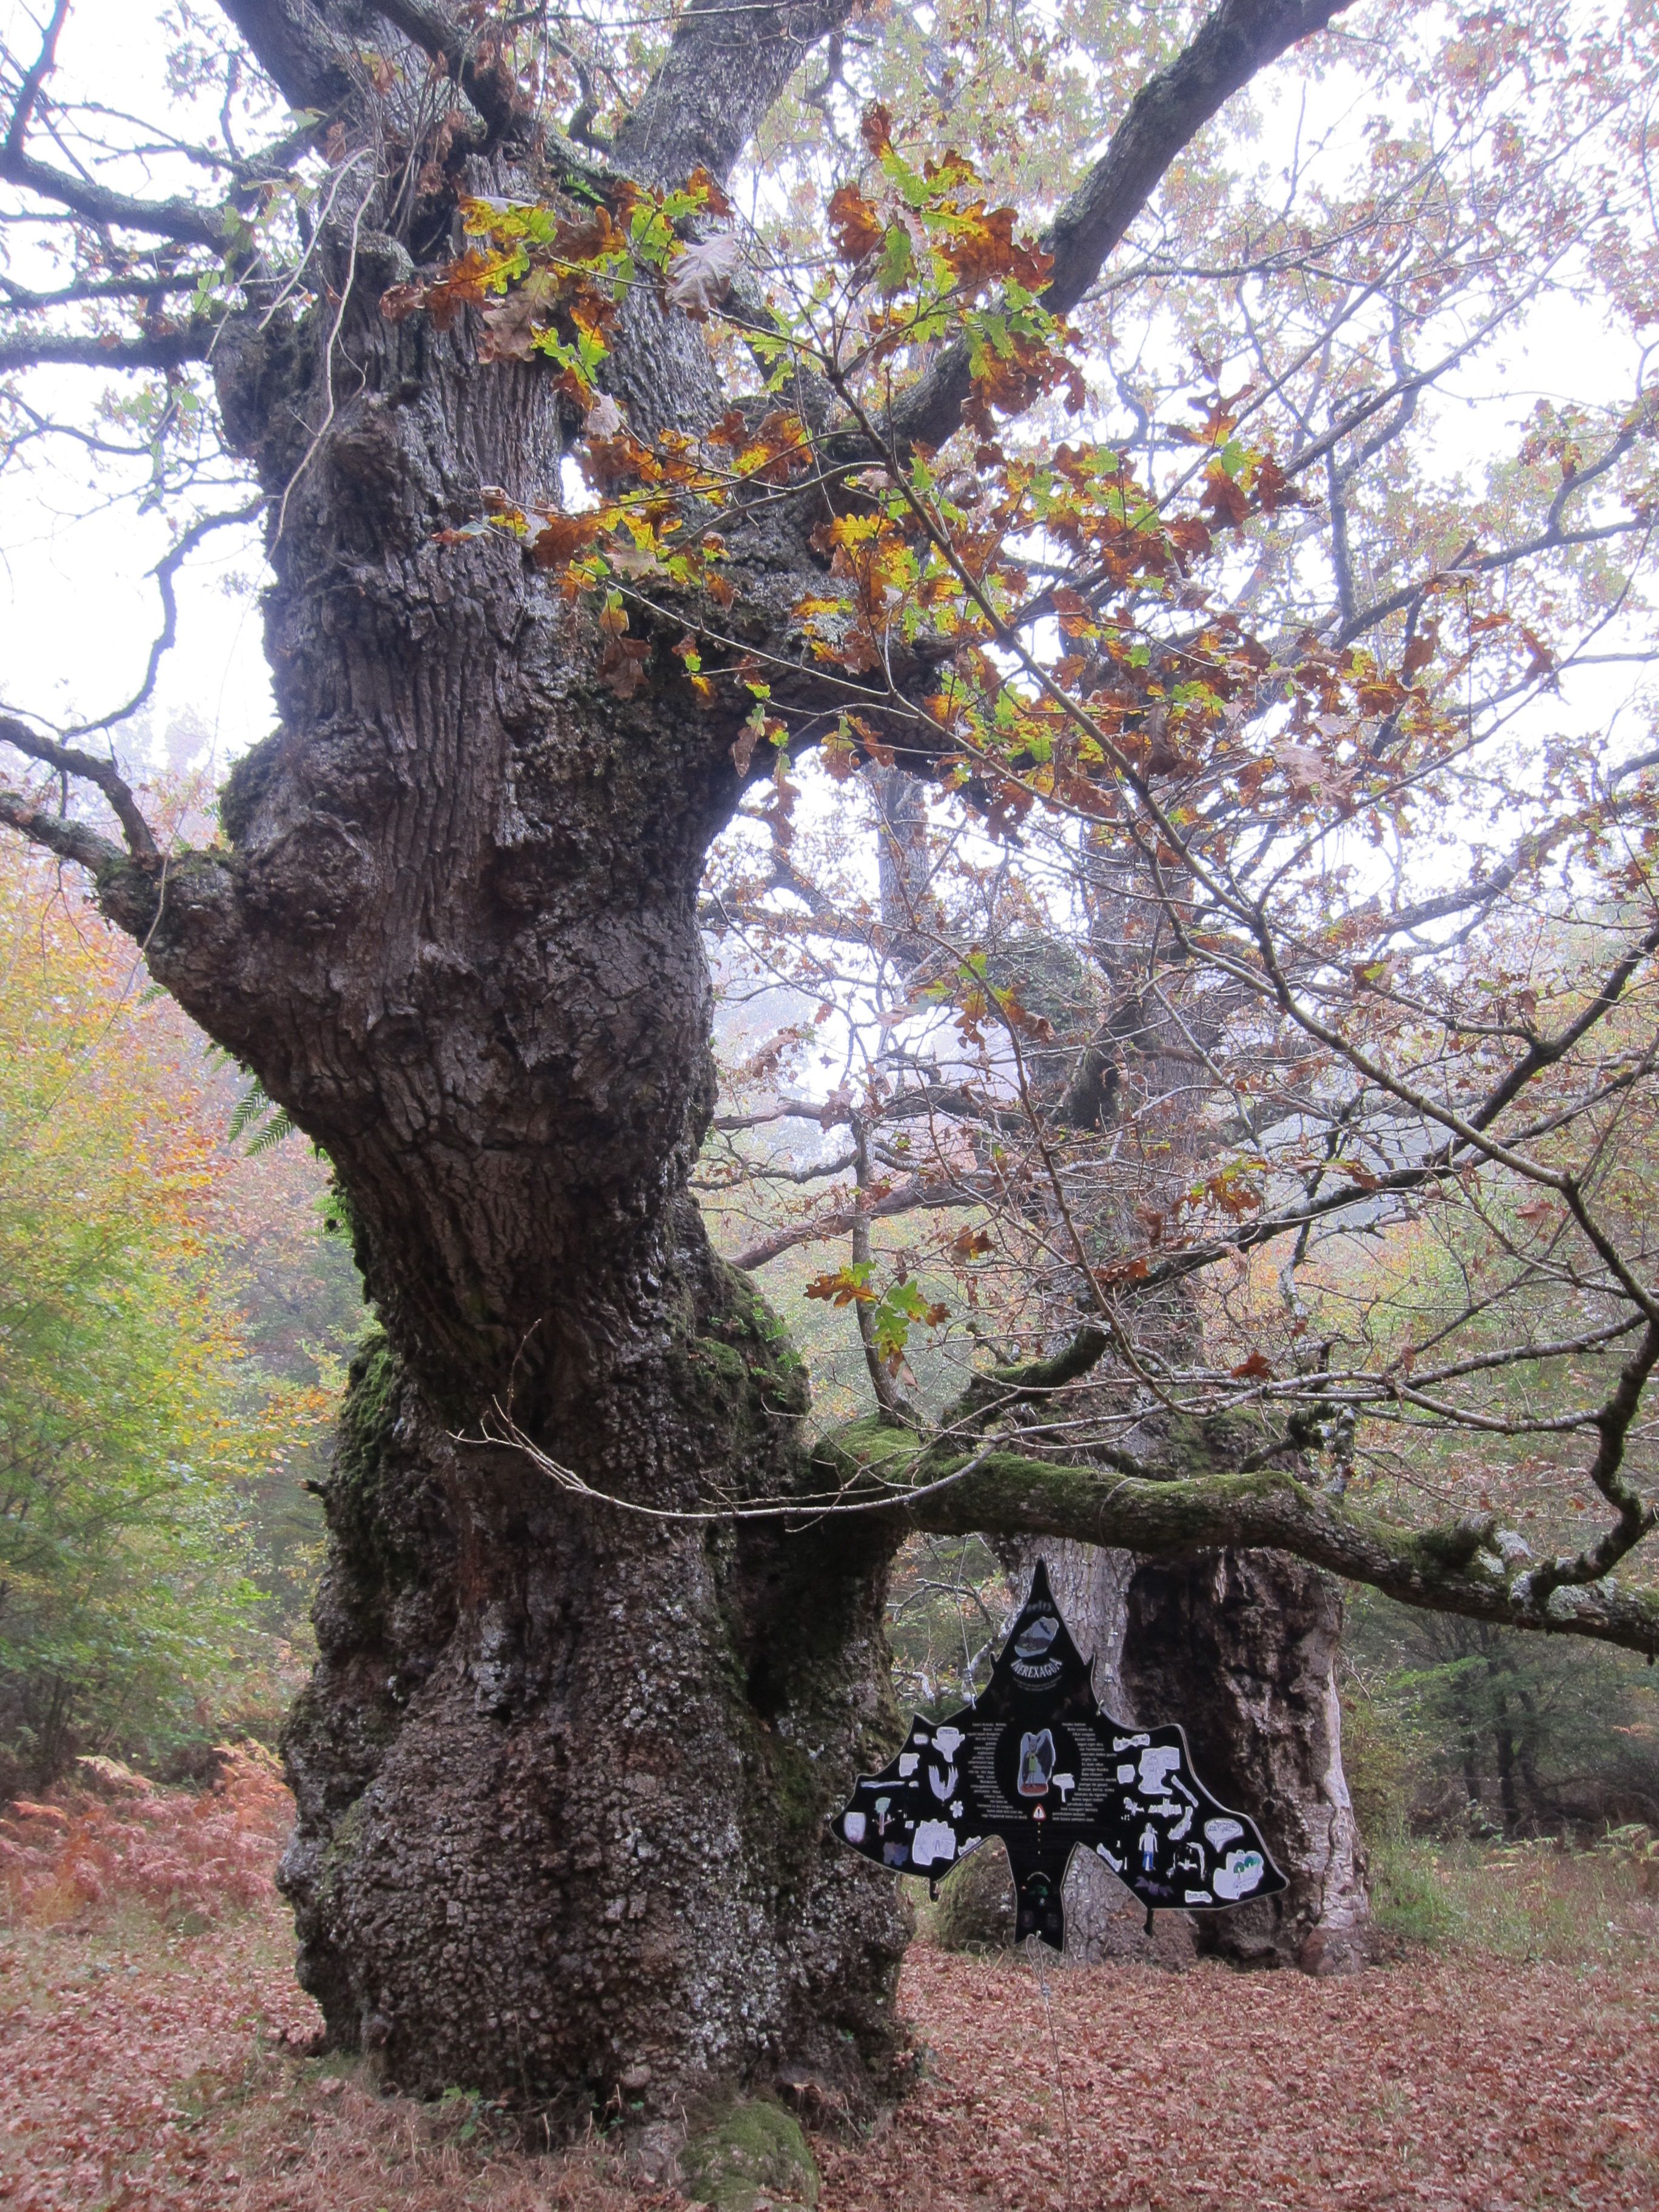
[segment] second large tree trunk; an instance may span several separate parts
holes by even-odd
[[[1224,1550],[1181,1562],[1142,1561],[1128,1585],[1121,1674],[1137,1717],[1146,1723],[1177,1719],[1187,1727],[1197,1768],[1217,1795],[1255,1817],[1291,1885],[1285,1893],[1219,1914],[1193,1915],[1199,1946],[1249,1966],[1292,1964],[1315,1974],[1350,1971],[1364,1960],[1370,1922],[1367,1865],[1341,1764],[1340,1706],[1334,1672],[1343,1617],[1340,1588],[1328,1574],[1279,1552]]]
[[[1139,1725],[1184,1724],[1199,1771],[1218,1796],[1257,1820],[1291,1886],[1282,1895],[1217,1914],[1159,1914],[1150,1936],[1133,1896],[1090,1855],[1076,1854],[1066,1887],[1067,1954],[1081,1962],[1144,1960],[1177,1967],[1207,1951],[1249,1966],[1289,1964],[1318,1974],[1350,1971],[1364,1960],[1370,1924],[1366,1863],[1343,1771],[1335,1668],[1342,1620],[1340,1591],[1329,1577],[1281,1553],[1224,1551],[1174,1565],[1139,1560],[1132,1553],[1066,1541],[1019,1544],[1017,1582],[1042,1558],[1079,1649],[1093,1661],[1095,1692],[1109,1711]]]

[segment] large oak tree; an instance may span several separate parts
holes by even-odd
[[[222,0],[222,39],[190,22],[178,83],[265,84],[286,108],[258,150],[170,143],[212,185],[150,195],[108,180],[52,91],[62,1],[12,61],[0,169],[15,216],[55,246],[61,282],[9,282],[0,356],[21,445],[61,433],[32,375],[57,367],[211,383],[220,441],[198,470],[245,470],[267,526],[266,637],[281,724],[227,786],[220,843],[185,851],[160,837],[102,736],[9,713],[0,736],[21,762],[0,818],[89,873],[154,975],[328,1153],[383,1333],[354,1370],[331,1482],[319,1667],[287,1746],[301,1821],[287,1863],[307,1980],[341,2041],[368,2045],[406,2088],[464,2081],[584,2112],[616,2096],[663,2115],[719,2086],[803,2067],[857,2103],[884,2084],[902,1909],[824,1833],[823,1815],[890,1746],[882,1605],[887,1560],[913,1529],[1073,1538],[1165,1558],[1267,1545],[1428,1607],[1656,1650],[1659,1603],[1612,1575],[1655,1522],[1626,1459],[1659,1345],[1659,1302],[1638,1212],[1596,1183],[1607,1114],[1647,1095],[1649,913],[1641,758],[1609,784],[1522,793],[1516,854],[1425,888],[1399,869],[1366,898],[1306,862],[1326,822],[1401,824],[1552,657],[1532,626],[1487,623],[1470,595],[1531,554],[1642,536],[1643,504],[1588,522],[1571,503],[1631,468],[1651,417],[1556,435],[1559,487],[1534,540],[1445,548],[1362,608],[1347,520],[1370,439],[1425,384],[1397,328],[1380,386],[1334,380],[1294,465],[1322,477],[1340,539],[1335,626],[1308,643],[1284,609],[1250,636],[1251,578],[1207,626],[1196,566],[1227,532],[1273,530],[1295,485],[1218,392],[1190,439],[1202,508],[1146,495],[1125,453],[1078,447],[1036,489],[1010,423],[1081,398],[1064,334],[1174,162],[1249,80],[1337,15],[1328,0],[1224,0],[1092,122],[1105,147],[1028,242],[940,146],[910,162],[877,108],[830,209],[836,261],[781,289],[722,220],[723,187],[800,70],[831,115],[868,22],[839,0],[688,7],[647,59],[547,11],[413,0]],[[1060,1121],[1022,1077],[1011,1107],[1053,1202],[1043,1356],[980,1373],[939,1422],[897,1400],[806,1453],[802,1370],[753,1283],[714,1255],[690,1182],[715,1103],[698,897],[708,849],[774,756],[819,740],[948,784],[1001,836],[1037,802],[1082,826],[1073,849],[1179,954],[1159,1003],[1234,1103],[1278,1084],[1277,1127],[1336,1133],[1241,1169],[1140,1249],[1105,1253],[1073,1219]],[[1552,1212],[1552,1291],[1582,1302],[1575,1327],[1510,1336],[1507,1362],[1615,1364],[1556,1431],[1583,1444],[1599,1524],[1585,1544],[1536,1559],[1492,1508],[1413,1522],[1351,1495],[1346,1443],[1364,1409],[1526,1426],[1450,1398],[1488,1355],[1308,1370],[1250,1348],[1206,1386],[1269,1425],[1194,1432],[1133,1404],[1059,1434],[1045,1413],[1106,1364],[1151,1387],[1134,1315],[1242,1254],[1305,1249],[1314,1224],[1490,1191],[1506,1176]],[[1473,996],[1421,933],[1480,920],[1548,858],[1594,870],[1621,837],[1578,972],[1558,989]],[[946,965],[969,1024],[1000,1023],[1016,1062],[1038,1034],[1019,987],[965,944]],[[1273,240],[1264,258],[1305,295],[1328,280],[1310,241]],[[1449,591],[1471,638],[1426,686]],[[561,460],[580,449],[593,492],[567,507]],[[1418,219],[1391,183],[1372,214],[1383,229]]]

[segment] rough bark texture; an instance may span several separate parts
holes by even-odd
[[[1352,1971],[1365,1959],[1370,1915],[1365,1859],[1341,1765],[1340,1702],[1334,1672],[1343,1616],[1340,1588],[1322,1572],[1278,1552],[1225,1550],[1182,1562],[1141,1562],[1128,1587],[1122,1677],[1139,1719],[1179,1718],[1187,1728],[1197,1765],[1211,1788],[1256,1819],[1291,1885],[1284,1893],[1223,1914],[1192,1916],[1200,1947],[1249,1966],[1293,1965],[1318,1974]]]
[[[166,882],[148,947],[151,968],[332,1158],[386,1340],[357,1366],[327,1502],[331,1548],[318,1621],[323,1658],[288,1736],[300,1821],[283,1878],[298,1911],[302,1970],[338,2043],[367,2047],[402,2088],[430,2093],[458,2081],[585,2114],[617,2099],[645,2125],[726,2088],[799,2066],[860,2108],[883,2092],[905,1915],[890,1891],[834,1850],[822,1824],[848,1774],[884,1757],[890,1737],[882,1596],[894,1533],[859,1523],[743,1534],[581,1506],[516,1455],[470,1443],[500,1402],[553,1458],[600,1489],[671,1510],[707,1498],[786,1493],[811,1478],[797,1440],[805,1389],[781,1331],[747,1285],[713,1258],[685,1182],[712,1105],[708,984],[695,914],[704,850],[738,793],[729,738],[657,665],[629,701],[602,683],[591,625],[508,540],[433,541],[477,513],[483,483],[526,501],[556,480],[568,422],[544,370],[478,362],[476,331],[383,321],[378,298],[407,264],[361,221],[331,245],[343,310],[330,359],[325,322],[228,335],[217,365],[226,422],[272,492],[274,586],[266,614],[282,726],[234,774],[222,811],[230,845]],[[641,316],[629,356],[663,421],[702,404],[707,350]],[[793,599],[799,539],[775,520],[732,561],[751,605]],[[112,874],[106,899],[146,896]]]
[[[289,1728],[286,1751],[301,1811],[283,1878],[297,1906],[303,1980],[320,2000],[336,2039],[373,2052],[386,2078],[413,2092],[486,2083],[582,2119],[609,2101],[659,2115],[715,2086],[803,2069],[861,2109],[884,2087],[893,1965],[908,1929],[894,1892],[826,1847],[822,1820],[846,1773],[883,1757],[895,1731],[882,1627],[883,1559],[845,1522],[789,1543],[578,1510],[519,1457],[457,1446],[381,1341],[356,1363],[330,1503],[331,1563],[317,1609],[321,1662]],[[591,1416],[596,1446],[786,1477],[799,1384],[776,1366],[780,1335],[765,1309],[716,1262],[707,1262],[682,1346]]]

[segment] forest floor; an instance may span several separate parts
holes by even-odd
[[[1447,1865],[1438,1905],[1461,1930],[1350,1979],[1237,1974],[1210,1964],[1178,1977],[1138,1966],[1036,1970],[1022,1958],[965,1958],[918,1942],[906,1964],[900,2001],[918,2052],[918,2086],[889,2122],[860,2141],[816,2137],[829,2212],[1520,2212],[1521,2207],[1654,2212],[1659,2191],[1659,1906],[1601,1865],[1537,1848]],[[292,1980],[290,1925],[269,1882],[287,1802],[266,1765],[234,1763],[217,1793],[52,1806],[0,1819],[0,1867],[12,1900],[0,1929],[0,2205],[8,2212],[669,2212],[678,2197],[630,2189],[601,2141],[559,2157],[531,2154],[500,2138],[492,2112],[459,2088],[436,2105],[378,2096],[357,2062],[310,2052],[318,2015]]]

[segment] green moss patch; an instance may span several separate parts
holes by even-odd
[[[817,2206],[820,2177],[798,2121],[776,2105],[757,2099],[733,2103],[713,2124],[693,2135],[680,2158],[687,2196],[716,2208],[716,2212],[755,2212],[763,2204]]]

